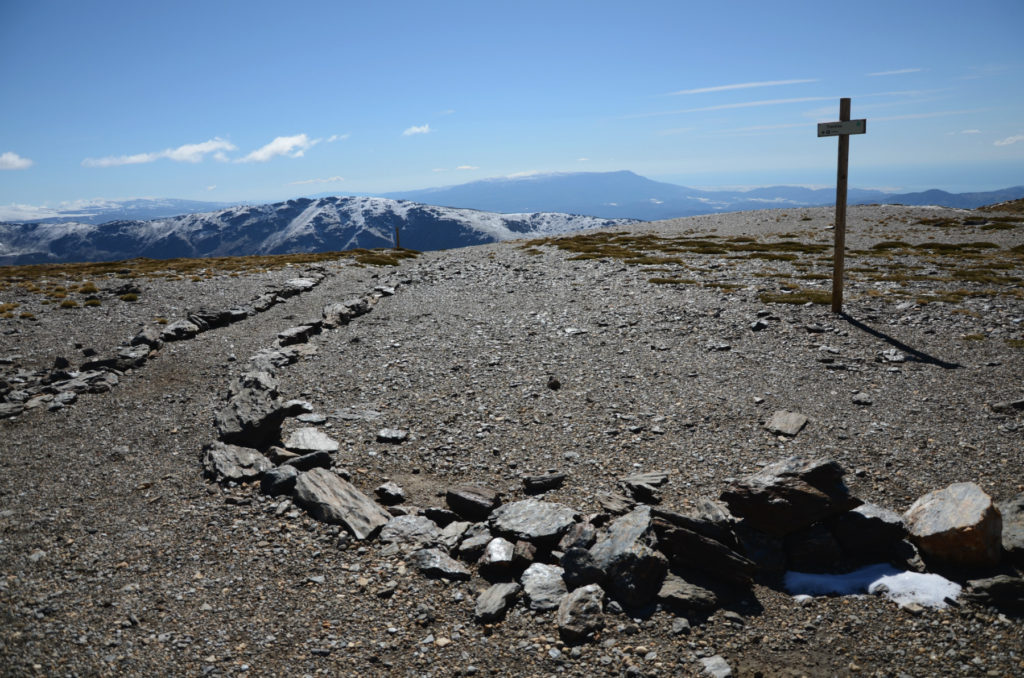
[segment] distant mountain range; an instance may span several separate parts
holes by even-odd
[[[164,258],[335,251],[357,248],[393,247],[397,227],[402,247],[421,250],[444,249],[614,225],[613,221],[595,217],[545,213],[498,214],[466,209],[454,209],[374,197],[328,197],[317,199],[298,199],[268,205],[235,207],[218,211],[151,220],[121,220],[98,224],[75,222],[26,223],[0,223],[0,265],[81,261],[106,261],[139,257]]]
[[[651,180],[629,171],[600,173],[558,173],[509,178],[488,179],[454,186],[382,194],[387,197],[431,204],[464,207],[499,212],[544,211],[594,215],[610,219],[627,218],[656,220],[718,212],[743,211],[776,207],[803,207],[835,204],[835,188],[813,189],[790,186],[775,186],[744,190],[702,190]],[[910,205],[934,205],[970,209],[984,205],[1024,197],[1024,185],[990,192],[953,194],[938,190],[900,194],[854,188],[848,191],[849,204],[888,203]]]
[[[84,201],[74,204],[64,204],[56,208],[46,208],[26,206],[0,206],[0,221],[23,223],[52,223],[73,222],[87,224],[99,224],[117,220],[148,220],[200,212],[210,212],[232,206],[232,203],[160,198],[137,198],[125,200],[102,200]]]

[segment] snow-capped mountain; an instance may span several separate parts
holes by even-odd
[[[65,202],[55,207],[49,207],[29,205],[0,205],[0,221],[45,223],[72,222],[92,224],[98,224],[116,220],[148,220],[198,212],[209,212],[229,207],[232,203],[201,201],[164,198],[132,198],[118,200],[96,199]]]
[[[367,197],[328,197],[317,199],[299,199],[267,205],[236,207],[213,212],[146,221],[114,221],[98,225],[82,223],[0,223],[0,265],[54,262],[117,260],[136,257],[169,258],[332,251],[394,246],[395,228],[399,231],[401,247],[422,250],[436,250],[615,225],[619,222],[594,217],[551,213],[498,214],[473,210],[430,206],[406,201]]]

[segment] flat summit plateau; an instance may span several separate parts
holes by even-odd
[[[491,488],[507,504],[534,497],[570,507],[583,517],[608,513],[607,495],[623,494],[622,478],[651,473],[659,508],[682,512],[720,495],[728,482],[795,455],[836,461],[852,496],[902,514],[920,496],[955,483],[974,482],[997,503],[1024,493],[1024,360],[1024,224],[1018,214],[915,207],[857,206],[849,208],[845,315],[829,312],[832,209],[803,208],[714,215],[422,254],[161,262],[0,269],[0,409],[0,672],[4,675],[378,675],[655,676],[710,675],[718,656],[736,676],[1009,676],[1024,673],[1024,622],[1019,614],[963,601],[942,609],[902,608],[880,595],[839,596],[797,601],[776,581],[763,579],[706,615],[678,615],[657,604],[638,611],[605,604],[603,628],[582,643],[560,636],[554,610],[534,610],[521,599],[497,622],[473,619],[478,597],[489,585],[473,567],[469,579],[423,577],[409,553],[318,520],[291,499],[262,493],[259,482],[219,482],[204,476],[203,449],[219,437],[213,419],[242,373],[270,364],[281,401],[304,400],[284,422],[281,437],[320,443],[311,426],[338,444],[330,466],[367,498],[388,481],[405,492],[397,506],[445,509],[448,489],[467,485]],[[371,310],[307,332],[295,329],[323,321],[325,306],[369,298]],[[766,426],[780,410],[804,416],[807,422],[790,436]],[[154,345],[128,343],[146,327],[154,337],[174,326],[183,335]],[[211,322],[194,333],[181,323],[192,314]],[[82,386],[46,389],[78,378]]]

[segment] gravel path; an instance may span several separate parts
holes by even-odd
[[[774,259],[734,248],[748,242],[830,243],[829,210],[803,209],[708,216],[621,229],[635,237],[714,238],[726,253],[675,252],[679,262],[630,263],[629,258],[585,258],[554,243],[511,243],[424,254],[397,267],[363,268],[347,262],[328,263],[322,284],[247,320],[169,345],[106,394],[87,394],[57,412],[41,407],[0,423],[0,651],[3,675],[701,675],[700,658],[721,655],[739,676],[858,675],[1024,675],[1023,619],[969,605],[913,614],[878,596],[819,598],[803,606],[780,589],[757,584],[749,597],[687,627],[660,609],[637,619],[614,611],[597,642],[573,647],[559,640],[552,613],[517,608],[493,626],[473,623],[473,605],[484,580],[452,583],[424,579],[377,542],[360,543],[251,485],[222,488],[201,478],[200,450],[215,437],[211,419],[229,383],[285,328],[320,318],[322,306],[393,286],[368,315],[311,339],[312,353],[278,373],[283,397],[307,399],[326,420],[319,428],[341,443],[337,459],[366,494],[388,479],[403,487],[412,506],[442,506],[445,487],[466,481],[492,486],[509,501],[524,498],[522,476],[554,469],[567,474],[566,483],[544,496],[589,514],[600,511],[595,495],[616,490],[618,478],[637,471],[667,471],[662,505],[678,508],[721,491],[725,481],[792,454],[832,457],[843,466],[853,494],[901,513],[919,495],[955,482],[974,481],[999,501],[1024,492],[1024,419],[993,411],[991,404],[1024,397],[1024,302],[1021,291],[1023,226],[988,230],[960,211],[876,206],[851,208],[849,245],[851,270],[845,317],[821,305],[765,303],[760,295],[829,289],[821,252]],[[191,280],[145,279],[138,302],[59,310],[14,285],[0,292],[36,319],[0,319],[0,377],[51,367],[58,356],[79,365],[83,348],[109,353],[155,317],[182,318],[186,308],[240,305],[302,268]],[[811,421],[795,439],[773,437],[762,425],[778,408],[802,412]],[[950,250],[871,246],[888,240],[912,245],[989,242],[993,246]],[[376,442],[380,428],[408,429],[411,437],[399,446]]]

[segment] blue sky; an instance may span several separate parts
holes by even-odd
[[[868,118],[868,133],[851,140],[851,186],[898,189],[984,190],[1024,184],[1024,8],[1022,0],[842,2],[733,1],[445,2],[161,2],[0,0],[0,205],[57,205],[62,202],[149,196],[222,201],[263,201],[313,193],[371,193],[451,184],[528,172],[629,170],[660,180],[700,187],[779,184],[833,185],[836,140],[816,138],[816,123],[837,119],[839,97],[853,98],[853,118]]]

